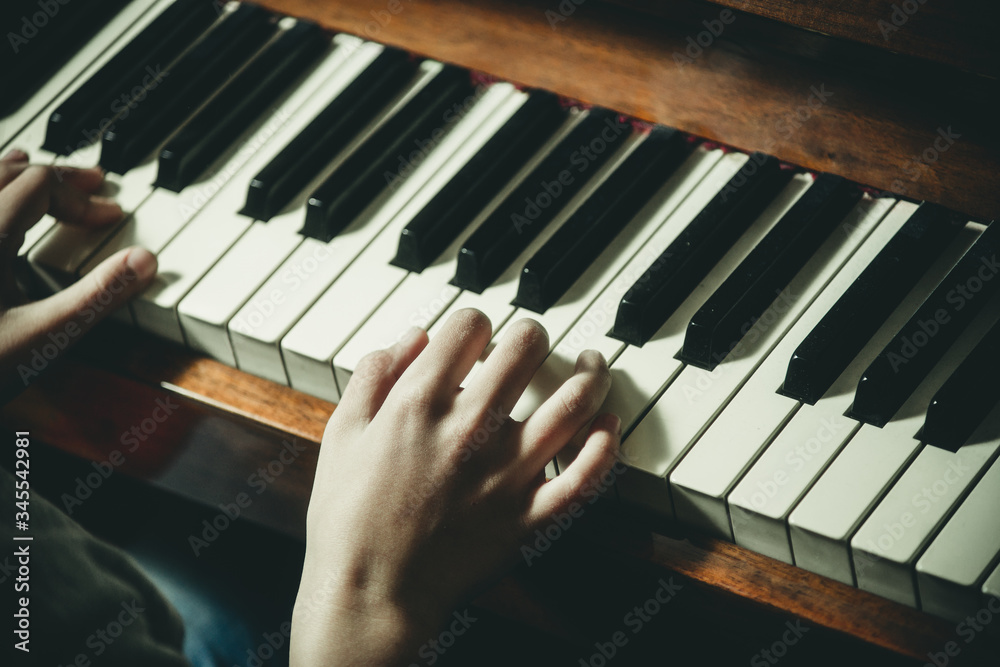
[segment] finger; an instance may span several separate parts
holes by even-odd
[[[387,396],[404,372],[427,345],[427,333],[418,327],[412,327],[399,342],[389,348],[371,353],[362,358],[352,376],[333,415],[333,420],[365,426],[373,419],[384,403]]]
[[[147,249],[132,247],[120,251],[103,261],[89,273],[72,285],[43,300],[24,306],[24,310],[31,309],[40,327],[47,331],[62,330],[73,321],[84,332],[115,310],[123,305],[133,296],[148,286],[156,272],[157,260]]]
[[[606,362],[601,354],[593,350],[586,350],[578,356],[575,373],[524,422],[521,441],[521,455],[526,461],[524,469],[528,473],[535,472],[554,456],[565,444],[593,418],[602,404],[610,388],[611,376]]]
[[[621,421],[616,415],[604,414],[594,420],[583,448],[573,462],[556,478],[542,484],[534,494],[527,512],[526,523],[532,527],[548,522],[554,515],[566,512],[572,503],[591,499],[609,487],[602,479],[615,464],[620,447]]]
[[[88,193],[93,193],[99,190],[104,183],[105,179],[105,172],[101,167],[97,166],[89,168],[79,168],[56,166],[51,169],[53,169],[56,179],[82,191]]]
[[[10,183],[27,168],[28,163],[23,161],[16,161],[5,159],[0,160],[0,189],[4,188]]]
[[[12,149],[0,159],[0,162],[17,162],[26,163],[29,159],[28,153],[20,149],[15,148]]]
[[[60,183],[48,167],[30,166],[25,169],[6,187],[0,191],[0,232],[19,237],[47,212],[66,222],[97,226],[121,220],[122,212],[118,205],[105,198],[85,194],[65,182]]]
[[[495,408],[505,414],[509,414],[548,353],[549,341],[546,331],[536,320],[522,319],[512,325],[505,333],[480,370],[475,375],[458,399],[465,404],[482,408]]]
[[[429,343],[426,349],[406,372],[412,376],[425,387],[432,388],[437,395],[453,396],[488,344],[492,333],[490,321],[482,312],[474,309],[462,309],[451,315],[440,331]]]
[[[98,189],[103,181],[103,172],[96,168],[84,170],[71,170],[63,174],[62,181],[55,174],[52,178],[54,181],[51,190],[49,213],[62,222],[89,227],[98,227],[116,223],[123,218],[123,210],[112,198],[91,194]]]

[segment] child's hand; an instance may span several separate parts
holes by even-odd
[[[606,361],[593,350],[581,354],[575,375],[522,424],[507,417],[548,351],[545,330],[529,319],[515,324],[463,391],[459,386],[491,339],[490,321],[476,310],[457,312],[429,344],[425,332],[416,329],[397,345],[363,359],[325,431],[308,515],[306,560],[293,622],[292,662],[293,666],[410,664],[419,646],[438,633],[449,611],[516,561],[519,544],[566,508],[613,463],[619,447],[620,421],[611,414],[594,419],[581,454],[556,480],[544,482],[544,465],[581,429],[593,419],[611,384]]]
[[[27,154],[15,149],[0,159],[0,404],[24,388],[37,375],[32,352],[61,342],[72,343],[97,322],[146,286],[156,272],[156,260],[148,251],[137,248],[126,249],[108,258],[83,279],[58,293],[39,302],[26,304],[15,280],[14,265],[26,231],[47,213],[66,223],[95,227],[110,225],[120,220],[123,214],[119,205],[94,194],[102,185],[104,177],[100,168],[79,169],[29,165]],[[101,299],[101,309],[87,306],[96,299]]]

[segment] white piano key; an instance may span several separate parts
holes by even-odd
[[[388,314],[378,319],[365,334],[360,334],[342,357],[342,385],[335,383],[333,360],[366,320],[406,277],[408,272],[389,263],[395,255],[401,230],[476,153],[523,103],[527,96],[514,90],[508,83],[492,86],[410,177],[422,183],[419,191],[414,191],[392,221],[319,299],[280,342],[291,386],[307,391],[324,391],[324,395],[336,400],[359,359],[381,342],[392,338],[397,315]],[[359,286],[363,286],[364,298],[357,298]],[[418,308],[427,305],[419,302],[412,305]],[[390,330],[380,329],[380,324],[388,326]],[[445,298],[453,296],[446,291]]]
[[[126,245],[114,244],[117,233],[128,239],[128,226],[136,224],[126,217],[122,223],[99,229],[89,229],[56,223],[47,216],[41,228],[45,233],[38,238],[27,251],[29,262],[39,277],[53,289],[60,289],[86,273],[95,265]],[[113,197],[126,213],[134,212],[151,194],[156,173],[156,155],[151,155],[144,162],[123,175],[108,173],[100,194]],[[31,132],[39,147],[43,139],[49,113],[81,85],[167,7],[171,2],[161,2],[151,11],[147,12],[122,38],[114,42],[114,48],[107,49],[99,60],[81,76],[39,117],[35,119],[26,131]],[[55,158],[55,165],[71,167],[90,167],[98,164],[101,151],[101,141],[80,148],[68,156]],[[86,261],[106,245],[98,260],[81,270]],[[56,157],[45,151],[44,156]]]
[[[996,576],[990,575],[1000,553],[1000,514],[996,511],[1000,504],[1000,458],[991,466],[934,539],[916,565],[917,581],[922,609],[932,614],[957,621],[976,610],[981,600],[981,589],[989,576],[989,585],[996,591]]]
[[[971,232],[959,236],[926,273],[822,398],[814,405],[803,405],[729,494],[728,501],[731,522],[736,542],[753,550],[788,563],[793,562],[786,519],[797,503],[833,458],[860,427],[859,423],[844,416],[851,404],[859,379],[866,368],[919,306],[923,299],[947,273],[953,264],[975,240],[977,233]],[[872,235],[870,243],[877,245],[877,249],[866,244],[857,254],[874,256],[917,207],[909,202],[899,202]]]
[[[559,228],[600,186],[612,172],[636,146],[641,136],[634,132],[606,163],[593,174],[582,189],[568,201],[562,210],[555,215],[549,225],[531,242],[494,283],[479,295],[468,291],[462,293],[449,309],[438,321],[439,326],[454,312],[462,308],[475,308],[486,314],[493,326],[493,335],[489,345],[460,386],[465,387],[480,368],[508,327],[522,316],[540,320],[544,326],[546,318],[530,311],[522,310],[522,315],[516,316],[517,309],[512,303],[517,293],[522,268],[544,245]],[[550,345],[557,337],[550,333]],[[433,327],[430,334],[435,336],[437,332]],[[554,325],[558,333],[559,324]],[[558,322],[558,318],[551,321]]]
[[[910,215],[913,207],[908,205],[890,213],[879,225],[878,230],[818,294],[812,290],[815,299],[717,418],[671,473],[670,480],[677,518],[724,539],[733,539],[725,496],[761,450],[779,431],[800,405],[798,401],[775,393],[783,382],[788,362],[798,345],[813,329],[854,281],[859,272],[863,270]],[[844,222],[854,226],[859,216],[884,215],[892,206],[894,201],[863,199]],[[797,300],[809,299],[809,293],[799,293]],[[802,271],[810,271],[811,262]],[[835,229],[831,235],[843,234]],[[794,291],[797,279],[791,282]]]
[[[311,238],[304,238],[294,250],[239,309],[226,325],[237,365],[240,369],[283,384],[289,383],[279,347],[280,340],[329,286],[394,216],[405,202],[401,191],[411,194],[414,188],[420,186],[410,177],[383,206],[371,206],[326,244]],[[413,84],[387,108],[381,121],[396,113],[442,69],[442,64],[424,60]],[[324,172],[324,177],[361,143],[356,140],[343,151],[336,161]],[[295,213],[304,224],[305,208]],[[362,131],[370,132],[376,125]]]
[[[68,62],[61,68],[14,114],[0,120],[1,154],[14,147],[26,150],[34,163],[53,163],[56,159],[55,155],[41,148],[50,114],[81,85],[96,72],[126,44],[169,6],[173,0],[162,0],[155,3],[150,0],[137,0],[127,6]],[[57,224],[53,217],[46,215],[26,232],[24,240],[18,254],[25,255]],[[72,166],[90,167],[96,164],[96,157],[88,162],[74,156],[69,159]],[[23,126],[13,137],[6,135],[4,129]],[[106,186],[105,193],[112,194],[117,188]],[[48,281],[53,288],[59,287],[52,281]]]
[[[54,155],[40,148],[44,140],[49,114],[80,85],[85,81],[167,7],[172,4],[173,0],[134,0],[121,10],[81,48],[53,73],[20,108],[8,116],[0,118],[0,155],[12,148],[19,148],[28,152],[35,162],[51,163]]]
[[[534,377],[512,412],[515,419],[525,419],[571,376],[579,353],[586,349],[597,349],[610,364],[626,344],[605,335],[612,325],[621,298],[650,265],[676,237],[689,221],[684,214],[673,215],[682,204],[692,209],[703,207],[719,190],[715,182],[702,186],[722,157],[722,151],[699,147],[667,182],[646,208],[636,216],[637,220],[645,219],[643,236],[641,244],[631,243],[623,253],[625,260],[618,273],[589,304],[583,304],[582,312],[569,327],[556,335],[550,330],[552,351]]]
[[[626,463],[665,478],[753,372],[815,297],[845,264],[886,213],[890,205],[877,203],[873,206],[856,208],[835,234],[823,243],[810,261],[778,296],[770,310],[776,316],[770,319],[767,312],[755,322],[739,345],[732,350],[713,372],[687,365],[681,370],[626,438],[622,450]],[[675,326],[677,339],[672,348],[672,354],[680,349],[689,314],[677,324],[666,323],[665,327]],[[637,374],[646,375],[648,371],[633,361],[628,377],[630,382]],[[719,266],[736,267],[746,252],[738,259],[723,259]],[[715,288],[713,284],[698,301],[699,306]],[[780,207],[769,227],[789,208]],[[619,366],[631,351],[629,347],[614,365]],[[745,234],[734,250],[746,239]],[[663,508],[668,515],[673,508]],[[761,220],[768,219],[766,211]]]
[[[480,294],[464,290],[453,303],[437,320],[428,331],[430,337],[436,336],[445,321],[456,311],[466,308],[477,308],[489,318],[495,333],[500,329],[514,311],[514,307],[509,304],[516,294],[517,284],[521,268],[530,256],[525,250],[515,259],[504,273],[489,287]],[[574,110],[566,121],[518,172],[491,201],[487,203],[470,225],[475,230],[486,218],[529,174],[560,141],[576,127],[585,115]],[[560,213],[538,236],[548,239],[564,218]],[[529,246],[536,250],[542,246],[537,239]],[[579,201],[579,194],[573,201]]]
[[[622,295],[632,284],[625,284],[630,277],[633,281],[642,275],[683,228],[725,184],[747,159],[745,155],[734,153],[724,156],[711,156],[711,169],[698,183],[696,188],[668,217],[642,250],[623,269],[624,278],[614,282]],[[565,345],[557,345],[555,350],[561,350],[546,372],[553,378],[545,392],[551,393],[557,387],[556,380],[563,376],[568,377],[572,374],[576,356],[583,349],[591,348],[600,351],[609,363],[625,344],[603,335],[611,326],[620,296],[612,303],[613,296],[609,294],[600,297],[594,307],[584,317],[594,317],[593,323],[605,321],[605,312],[600,308],[611,308],[610,320],[599,327],[587,327],[585,319],[580,328],[580,333],[585,332],[586,346],[575,349],[582,341],[570,332]],[[495,332],[503,327],[514,311],[510,303],[516,293],[516,281],[520,273],[520,267],[531,255],[527,255],[514,264],[517,269],[516,276],[512,270],[508,280],[508,290],[498,298],[485,301],[470,293],[463,293],[450,310],[466,307],[476,307],[490,315],[494,313],[497,319],[492,319]],[[518,411],[523,416],[531,404],[527,404]],[[562,357],[573,358],[567,366]],[[431,329],[432,336],[437,332]]]
[[[153,155],[144,162],[123,175],[107,173],[101,193],[113,197],[126,213],[126,217],[120,224],[98,229],[75,226],[58,223],[30,250],[28,259],[38,274],[56,289],[87,273],[96,265],[119,250],[134,244],[141,244],[147,234],[165,243],[187,220],[174,194],[171,199],[161,190],[159,199],[152,196],[157,164]],[[92,166],[98,163],[101,147],[99,142],[75,152],[72,156],[57,159],[56,165]],[[136,216],[138,208],[148,200],[156,212],[147,211],[140,218]],[[161,246],[146,248],[155,253]]]
[[[312,191],[376,129],[382,125],[399,106],[398,102],[389,105],[385,113],[373,119],[367,127],[360,129],[357,135],[329,165],[304,184],[300,193],[284,210],[267,222],[254,221],[247,231],[198,282],[178,306],[179,319],[188,345],[232,366],[237,366],[227,326],[241,308],[251,300],[262,285],[303,242],[304,238],[299,232],[304,225],[305,203]],[[333,77],[327,81],[315,98],[318,109],[324,108],[346,88],[384,49],[381,45],[362,42],[346,35],[339,35],[333,39],[348,38],[355,41],[353,50],[346,44],[333,55],[342,61]],[[289,286],[302,278],[293,272],[284,276],[283,283]],[[409,91],[399,99],[410,99]],[[267,309],[262,301],[257,306]],[[331,243],[339,243],[336,238]]]
[[[343,388],[360,358],[368,351],[384,347],[393,342],[413,324],[426,328],[438,321],[442,314],[459,294],[460,290],[447,282],[455,273],[455,259],[461,246],[460,241],[456,241],[441,255],[448,260],[438,264],[439,272],[418,292],[413,279],[419,276],[410,275],[391,296],[364,324],[335,358],[334,366],[338,381]],[[550,342],[554,341],[562,321],[566,320],[565,327],[572,323],[572,311],[574,297],[567,293],[569,303],[551,307],[544,316],[521,310],[522,316],[530,316],[539,321],[549,333]],[[642,139],[642,135],[634,135],[628,139],[623,147],[609,162],[607,171],[626,157]],[[583,291],[590,289],[598,291],[607,279],[597,271],[589,271],[582,277]],[[614,255],[607,258],[599,258],[592,268],[599,269],[606,267],[609,262],[625,261],[627,256]],[[470,223],[462,233],[462,240],[475,230],[476,225]],[[496,329],[492,339],[499,340],[503,335],[507,326]],[[624,243],[614,243],[612,247],[621,254]],[[514,317],[507,317],[506,325],[510,325],[518,316],[516,311]],[[561,217],[552,221],[557,230],[559,219],[566,219]],[[619,238],[631,236],[626,229]],[[418,278],[423,278],[429,271],[425,270]]]
[[[968,442],[955,453],[936,447],[926,445],[852,538],[851,545],[855,574],[858,587],[913,607],[918,607],[918,598],[913,575],[913,568],[921,551],[930,541],[947,516],[1000,451],[1000,410],[994,410]]]
[[[1000,612],[1000,583],[1000,563],[987,578],[982,587],[982,594],[987,597],[987,603],[991,609],[996,613]]]
[[[463,134],[469,132],[471,111],[411,174],[394,190],[385,192],[350,224],[327,244],[308,238],[303,242],[275,274],[268,279],[228,325],[239,368],[287,385],[288,379],[279,345],[281,340],[315,303],[334,281],[385,228],[413,196],[419,192],[434,174],[434,165],[440,166],[441,159],[455,149],[458,126]],[[357,288],[350,298],[357,301]],[[399,100],[404,105],[409,96]],[[434,63],[439,72],[441,64]]]
[[[139,327],[181,344],[184,340],[177,312],[178,303],[188,292],[251,225],[251,219],[238,213],[246,198],[247,183],[325,107],[326,97],[319,92],[326,88],[348,57],[357,52],[361,44],[357,38],[341,35],[331,45],[325,57],[289,93],[283,103],[270,114],[265,114],[234,143],[232,148],[207,170],[209,176],[186,187],[179,195],[182,200],[191,192],[199,193],[220,180],[215,174],[227,174],[227,180],[205,206],[167,245],[158,255],[159,269],[157,279],[132,302],[133,315]]]
[[[537,320],[547,331],[553,352],[557,344],[595,301],[619,282],[620,274],[662,224],[666,218],[690,192],[700,179],[692,178],[692,170],[703,176],[708,170],[708,151],[699,149],[658,191],[618,234],[559,300],[541,314],[522,308],[517,309],[504,326],[494,337],[498,340],[503,337],[506,329],[519,319],[530,318]],[[551,374],[544,374],[544,363],[512,411],[513,418],[522,420],[528,417],[550,394],[545,391],[552,379]]]
[[[789,531],[795,563],[799,566],[848,584],[855,583],[849,544],[852,535],[918,452],[920,445],[914,436],[923,425],[924,412],[934,393],[960,361],[965,357],[985,330],[981,324],[989,319],[980,315],[961,336],[913,393],[894,419],[881,429],[865,424],[843,449],[789,516]]]
[[[612,367],[613,387],[603,407],[620,416],[626,433],[646,407],[652,403],[673,376],[684,369],[684,364],[674,357],[682,346],[687,324],[696,311],[721,283],[780,219],[810,185],[812,181],[808,175],[800,174],[790,183],[757,219],[670,317],[651,340],[641,347],[627,346]],[[691,368],[688,375],[709,376],[709,372]],[[715,374],[720,375],[726,372],[721,364]],[[701,391],[693,387],[692,392]]]

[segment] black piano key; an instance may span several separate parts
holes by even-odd
[[[300,233],[327,243],[383,192],[394,185],[386,174],[396,175],[404,158],[416,149],[431,150],[447,125],[448,111],[473,94],[467,71],[448,66],[378,130],[371,136],[320,185],[308,199],[305,224]]]
[[[877,426],[882,426],[889,421],[954,341],[1000,286],[998,254],[1000,247],[1000,225],[992,224],[987,228],[886,347],[867,368],[859,382],[850,414],[852,418]]]
[[[513,305],[542,314],[560,298],[643,207],[690,153],[693,146],[671,128],[657,127],[626,159],[593,194],[528,261],[523,268]]]
[[[107,171],[123,174],[138,164],[151,153],[191,115],[227,83],[273,35],[275,27],[268,12],[253,5],[241,5],[236,11],[219,23],[171,67],[166,80],[137,100],[128,115],[118,120],[103,136],[100,163]]]
[[[679,359],[700,368],[712,371],[725,358],[802,267],[861,198],[862,191],[849,181],[835,175],[820,175],[811,186],[694,315],[688,325]]]
[[[614,112],[603,109],[592,109],[500,204],[466,241],[459,253],[453,284],[461,288],[480,293],[496,280],[528,245],[549,223],[631,133],[629,125],[616,119]]]
[[[3,46],[0,50],[0,84],[4,93],[0,96],[0,118],[11,114],[19,108],[56,72],[108,23],[131,0],[84,0],[40,2],[36,0],[4,0],[0,9],[0,24],[3,28]]]
[[[633,345],[640,346],[650,339],[660,327],[793,177],[791,171],[782,169],[777,158],[755,153],[721,191],[705,207],[628,291],[620,303],[612,330],[608,335]]]
[[[569,114],[568,109],[561,106],[555,95],[544,92],[535,92],[475,155],[402,230],[396,254],[391,264],[411,271],[420,272],[429,265],[450,245],[487,203],[492,200],[560,126]]]
[[[397,95],[411,79],[417,64],[409,60],[407,54],[394,49],[386,49],[288,144],[251,180],[245,205],[240,213],[258,220],[267,221],[287,206],[306,184],[322,171],[323,167],[351,141],[359,128],[363,126]]]
[[[243,132],[250,128],[260,114],[274,105],[276,100],[325,52],[330,40],[317,25],[306,21],[299,21],[293,26],[285,30],[214,98],[193,117],[160,151],[157,178],[153,185],[178,192],[198,178],[206,168],[221,156]]]
[[[957,368],[934,396],[929,405],[920,437],[923,442],[954,452],[964,445],[987,415],[1000,400],[1000,383],[996,380],[1000,372],[1000,321],[989,331],[970,354]]]
[[[804,403],[815,404],[838,378],[902,300],[925,270],[962,229],[965,219],[940,206],[924,202],[884,247],[798,347],[790,360],[781,393]]]
[[[159,85],[161,72],[219,17],[212,4],[197,0],[180,0],[169,7],[51,113],[48,120],[43,148],[59,155],[67,155],[81,147],[97,141],[115,116],[125,113],[136,89]]]

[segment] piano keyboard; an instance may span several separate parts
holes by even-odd
[[[122,247],[140,244],[159,256],[159,277],[119,318],[246,371],[335,402],[364,353],[390,344],[415,323],[434,334],[452,311],[471,306],[488,314],[499,338],[517,318],[534,317],[549,331],[551,352],[512,414],[523,420],[571,374],[579,351],[594,347],[609,360],[615,381],[604,408],[623,417],[622,457],[630,469],[616,481],[619,501],[672,517],[766,555],[943,617],[959,619],[1000,595],[1000,415],[997,229],[936,206],[874,196],[835,176],[802,172],[765,155],[722,150],[664,128],[631,123],[606,109],[569,107],[547,92],[519,90],[507,83],[476,83],[467,72],[343,34],[330,37],[315,26],[244,5],[185,0],[132,0],[81,47],[74,46],[58,70],[0,122],[0,151],[19,146],[43,163],[105,166],[109,188],[129,215],[108,230],[72,228],[47,218],[31,230],[20,253],[37,278],[54,290],[75,280]]]

